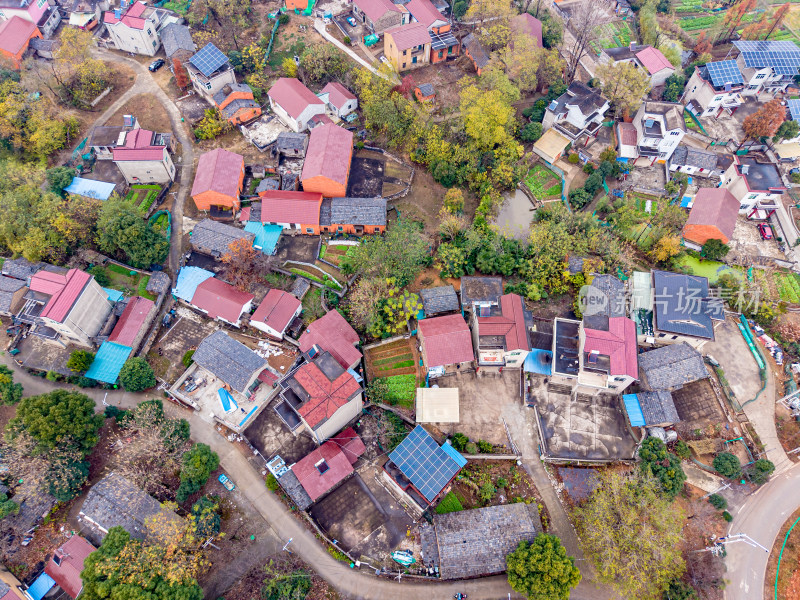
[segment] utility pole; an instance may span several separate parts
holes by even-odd
[[[707,547],[701,550],[697,550],[696,552],[704,552],[708,551],[717,556],[721,553],[723,546],[734,543],[743,542],[753,547],[757,547],[769,554],[769,550],[761,544],[757,542],[744,533],[739,533],[721,537],[715,541],[713,546]]]
[[[289,545],[293,540],[293,538],[290,538],[283,547],[282,550],[287,552],[292,555],[292,551],[287,549]]]

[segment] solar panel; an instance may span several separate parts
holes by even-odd
[[[189,59],[190,63],[196,67],[204,76],[209,77],[229,60],[213,43],[209,43]]]
[[[705,65],[714,87],[722,87],[726,84],[734,85],[744,83],[743,78],[735,60],[726,60],[724,61],[712,62]]]
[[[800,69],[800,49],[794,42],[788,41],[738,41],[733,44],[740,50],[746,66],[750,68],[761,68],[770,67],[774,69],[776,73],[783,75],[796,75]]]
[[[421,426],[417,426],[389,456],[390,459],[421,493],[429,501],[433,501],[440,492],[460,469],[461,467]]]
[[[800,122],[800,100],[794,99],[796,100],[788,100],[787,102],[791,117],[792,120]]]

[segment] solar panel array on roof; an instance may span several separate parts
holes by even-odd
[[[776,73],[783,75],[796,75],[800,69],[800,47],[790,41],[738,41],[733,44],[740,50],[746,66],[750,68],[761,68],[770,67],[774,69]]]
[[[457,459],[454,450],[451,454],[439,446],[436,442],[421,426],[417,426],[389,456],[391,460],[429,502],[433,501],[462,467],[467,463],[459,454]]]
[[[727,60],[708,63],[705,66],[711,78],[714,87],[722,87],[726,84],[730,84],[734,85],[743,83],[743,78],[735,60]]]
[[[209,43],[189,59],[191,64],[195,66],[204,76],[209,77],[217,70],[229,60],[213,43]]]
[[[791,99],[787,101],[787,102],[791,117],[792,120],[800,122],[800,100],[796,99]]]

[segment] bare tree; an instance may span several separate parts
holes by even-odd
[[[565,47],[568,53],[565,79],[568,84],[574,80],[581,60],[586,54],[590,43],[595,38],[594,29],[606,20],[606,14],[598,8],[594,0],[584,0],[572,10],[568,26],[573,35],[572,41],[565,38]]]

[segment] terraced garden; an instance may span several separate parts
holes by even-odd
[[[790,273],[775,273],[774,280],[781,299],[787,302],[798,304],[800,303],[800,279],[796,274]]]
[[[529,171],[525,177],[524,182],[528,188],[537,200],[544,201],[552,199],[560,199],[562,190],[561,178],[552,171],[540,164],[535,164]]]
[[[133,184],[126,195],[126,200],[133,201],[134,204],[142,214],[146,214],[158,196],[161,190],[161,186],[152,184]]]
[[[601,49],[628,46],[632,41],[636,41],[628,24],[623,21],[615,21],[610,23],[606,23],[595,28],[594,32],[597,39],[590,41],[593,50],[599,55]]]
[[[340,266],[341,261],[351,246],[343,245],[332,245],[324,242],[320,247],[319,258],[337,266]]]
[[[678,18],[678,25],[691,36],[696,37],[703,31],[707,31],[719,23],[724,19],[727,9],[709,2],[704,2],[700,0],[674,0],[671,5]],[[800,45],[800,40],[790,28],[791,26],[788,19],[787,23],[790,27],[784,26],[771,34],[769,39],[774,41],[791,40]],[[759,18],[763,13],[763,6],[759,5],[760,9],[745,15],[738,30],[739,34],[744,26]],[[786,1],[770,0],[769,3],[773,8],[786,3]],[[800,3],[800,0],[788,0],[789,3],[795,4]]]
[[[369,381],[380,379],[384,380],[388,386],[387,402],[410,410],[414,408],[414,402],[419,380],[416,349],[413,345],[413,340],[403,339],[365,350],[367,377]]]

